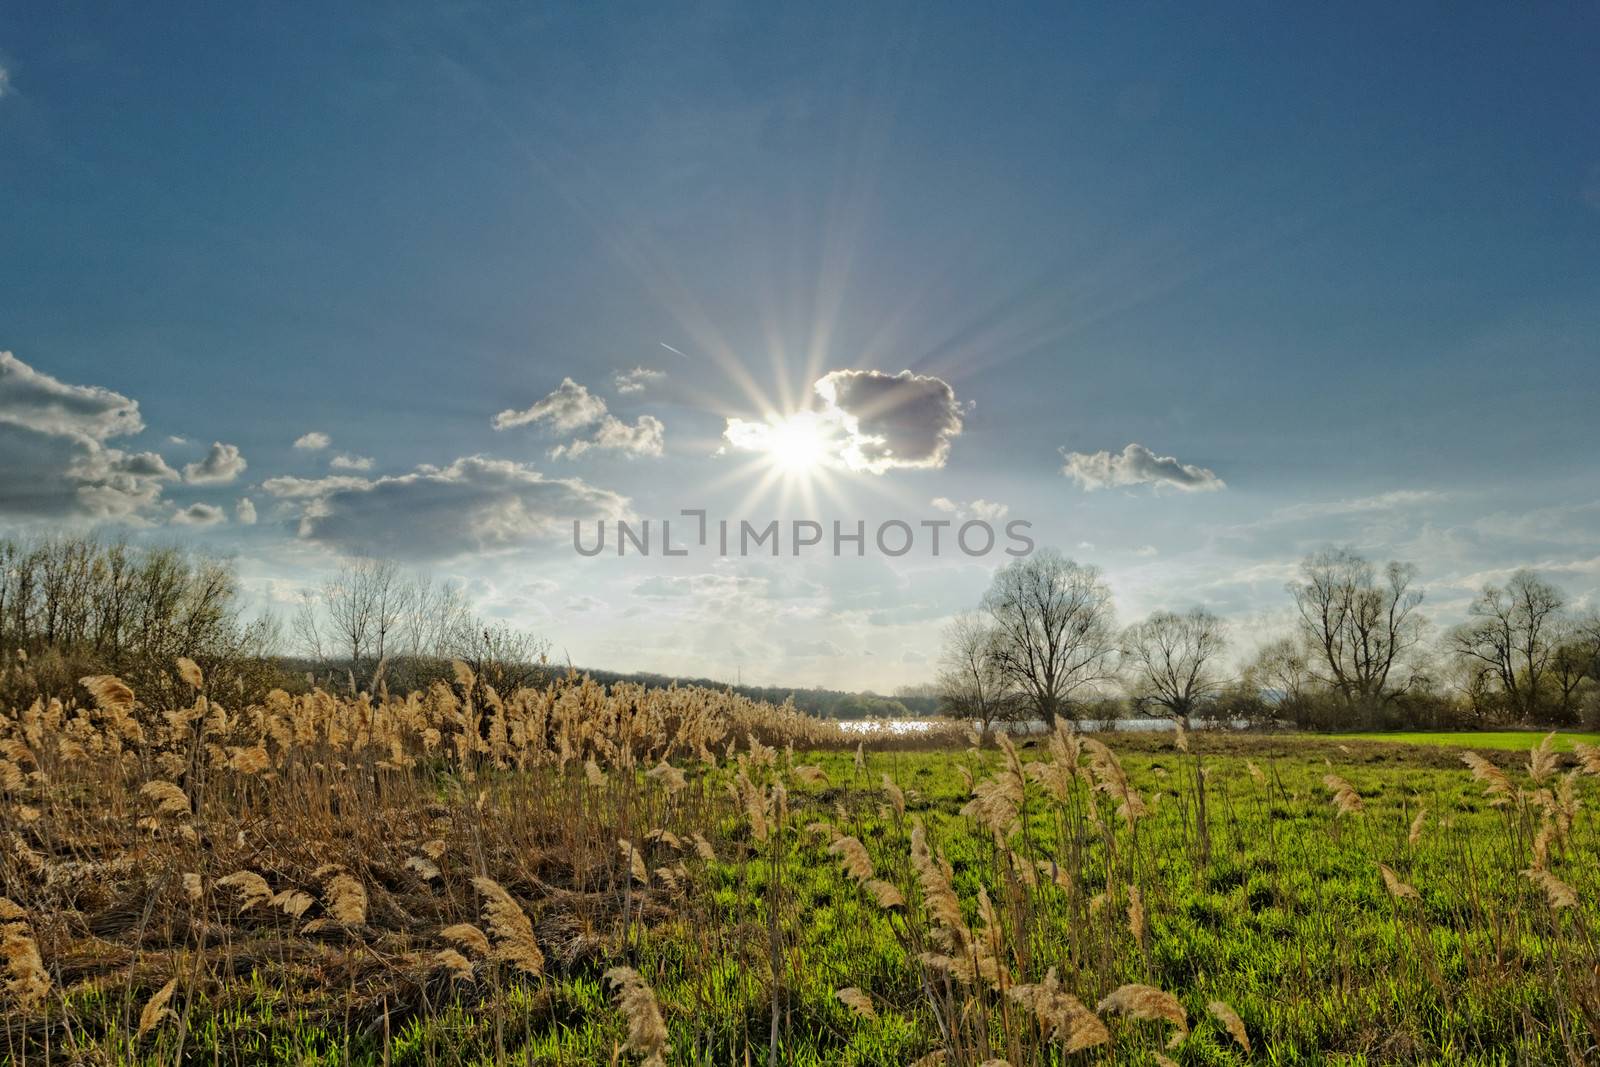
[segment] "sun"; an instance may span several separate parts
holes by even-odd
[[[826,465],[830,457],[832,429],[815,414],[810,412],[797,412],[772,422],[764,444],[767,458],[774,467],[787,474],[802,475],[813,473]]]

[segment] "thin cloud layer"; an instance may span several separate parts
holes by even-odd
[[[33,368],[8,352],[0,352],[0,456],[0,513],[16,517],[54,519],[85,518],[119,518],[140,521],[159,503],[163,485],[179,475],[155,452],[128,453],[107,444],[108,439],[138,433],[144,426],[136,401],[103,387],[71,385]]]
[[[218,485],[231,483],[249,466],[236,445],[214,442],[207,454],[201,461],[184,465],[184,480],[192,484],[205,485]]]
[[[409,474],[368,479],[340,476],[318,479],[274,478],[263,483],[264,491],[299,506],[298,537],[341,551],[418,560],[439,560],[470,553],[512,548],[539,540],[570,535],[571,522],[627,517],[628,498],[577,479],[552,479],[525,465],[473,455],[455,461],[447,467],[421,466]]]
[[[1187,492],[1217,491],[1226,488],[1225,482],[1211,470],[1182,462],[1172,456],[1159,456],[1141,444],[1130,443],[1119,453],[1104,451],[1091,453],[1063,452],[1064,464],[1062,472],[1086,491],[1146,485],[1159,489],[1165,487]]]

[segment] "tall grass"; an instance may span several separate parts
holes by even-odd
[[[85,678],[86,704],[41,703],[0,716],[1,1057],[7,1062],[516,1062],[1024,1064],[1301,1062],[1306,1060],[1593,1062],[1600,1037],[1600,991],[1594,967],[1595,827],[1585,801],[1600,755],[1537,747],[1520,767],[1474,754],[1456,770],[1364,765],[1352,749],[1218,756],[1201,736],[1142,740],[1137,752],[1062,728],[1021,748],[1003,735],[994,750],[895,751],[794,711],[708,690],[599,686],[581,677],[501,696],[461,666],[456,683],[402,696],[271,695],[262,705],[230,710],[211,698],[199,669],[185,661],[175,671],[190,699],[154,709],[114,677]]]

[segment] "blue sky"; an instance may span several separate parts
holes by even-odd
[[[1283,620],[1285,583],[1303,552],[1335,542],[1418,563],[1440,625],[1456,619],[1476,586],[1520,564],[1537,565],[1581,601],[1600,589],[1600,506],[1592,425],[1600,388],[1600,17],[1591,9],[1448,6],[1013,9],[1004,18],[968,5],[536,9],[467,4],[403,6],[359,17],[318,11],[64,5],[0,13],[0,346],[14,361],[0,384],[0,525],[23,531],[95,526],[237,554],[255,604],[278,610],[346,553],[377,548],[468,586],[485,610],[543,632],[581,664],[883,688],[929,676],[942,620],[979,596],[997,559],[577,560],[559,526],[573,513],[662,517],[693,506],[731,517],[920,519],[985,502],[1032,522],[1035,539],[1105,568],[1124,618],[1203,602],[1235,619],[1240,655]],[[820,505],[756,490],[764,457],[733,445],[728,423],[820,406],[812,382],[848,370],[939,380],[960,423],[938,452],[876,472],[840,466],[789,482],[822,493]],[[550,412],[497,431],[497,412],[528,412],[570,378],[595,418],[564,431]],[[1065,477],[1065,455],[1120,457],[1131,443],[1149,450],[1110,468],[1126,485]]]

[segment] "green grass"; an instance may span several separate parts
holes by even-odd
[[[1528,751],[1538,746],[1547,732],[1514,730],[1510,731],[1452,731],[1442,732],[1408,731],[1359,733],[1335,735],[1332,740],[1353,739],[1411,744],[1520,751]],[[1571,752],[1575,743],[1600,745],[1600,732],[1559,732],[1554,743],[1558,751]]]

